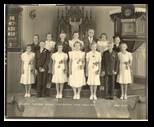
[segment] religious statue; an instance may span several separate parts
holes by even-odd
[[[69,22],[71,26],[71,30],[73,34],[74,31],[79,31],[79,26],[82,22],[82,17],[79,22],[76,22],[76,18],[75,17],[72,23],[71,19],[72,18],[68,19],[71,20]]]

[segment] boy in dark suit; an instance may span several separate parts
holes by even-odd
[[[84,43],[85,47],[84,50],[86,53],[90,51],[91,51],[90,44],[93,42],[97,43],[98,40],[95,38],[94,37],[94,32],[96,32],[92,29],[89,29],[88,32],[88,36],[85,40],[84,38]]]
[[[120,52],[120,44],[122,43],[119,36],[115,36],[114,39],[114,45],[113,50],[117,52]]]
[[[48,65],[50,57],[49,52],[46,48],[45,50],[45,42],[43,41],[41,41],[39,45],[40,45],[40,49],[36,51],[35,58],[35,73],[37,76],[37,96],[39,97],[43,96],[44,98],[46,95],[46,85],[47,81]]]
[[[31,44],[32,50],[34,53],[38,50],[39,50],[40,46],[39,45],[39,35],[35,34],[33,37],[33,43]]]
[[[105,74],[105,89],[106,99],[114,99],[114,89],[115,79],[115,75],[117,74],[119,66],[118,57],[117,52],[115,51],[113,51],[113,44],[114,43],[110,42],[108,44],[108,50],[103,53],[102,64],[102,71],[104,76]]]
[[[55,48],[54,53],[58,51],[58,49],[56,48],[59,43],[63,44],[63,51],[62,49],[63,52],[69,54],[67,53],[72,50],[71,49],[69,46],[69,43],[67,39],[66,38],[66,34],[64,33],[60,33],[60,37],[59,35],[60,38],[57,42],[55,46]]]

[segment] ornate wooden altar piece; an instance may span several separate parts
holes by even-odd
[[[141,45],[146,41],[146,12],[145,8],[137,8],[133,6],[135,5],[124,5],[120,8],[115,10],[110,11],[110,16],[111,18],[114,23],[114,36],[120,36],[122,40],[122,42],[126,43],[128,46],[128,51],[133,52]]]
[[[65,14],[63,9],[62,11],[61,9],[61,12],[58,8],[57,13],[57,38],[55,39],[58,39],[61,32],[65,32],[67,35],[67,39],[72,39],[72,31],[71,29],[72,27],[70,22],[74,23],[74,24],[79,26],[75,27],[79,29],[76,31],[78,31],[80,35],[79,36],[79,37],[82,41],[87,35],[87,31],[89,28],[93,28],[92,21],[92,10],[90,10],[90,12],[84,10],[84,7],[74,6],[69,6],[71,7],[66,6],[65,9]],[[80,23],[79,25],[77,24]],[[85,17],[84,15],[85,13]]]

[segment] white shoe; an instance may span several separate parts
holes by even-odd
[[[123,95],[122,93],[120,99],[124,99]]]
[[[27,92],[24,96],[24,97],[28,97],[28,96]]]
[[[94,96],[94,100],[97,100],[97,98],[95,94]]]
[[[57,94],[56,96],[57,100],[59,98],[59,94]]]
[[[29,94],[28,92],[27,97],[31,97],[30,92]]]
[[[61,99],[62,98],[62,94],[59,94],[59,98]]]
[[[75,99],[73,100],[77,99],[77,95],[74,95],[73,99]]]
[[[79,100],[80,99],[80,95],[77,95],[76,99]]]
[[[125,93],[124,99],[127,99],[127,95]]]
[[[90,100],[93,100],[93,95],[91,95],[90,98]]]

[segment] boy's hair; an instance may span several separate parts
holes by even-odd
[[[43,40],[41,40],[40,43],[42,42],[45,43],[45,41]]]
[[[90,42],[90,47],[91,49],[93,45],[96,45],[98,47],[97,43],[93,42],[91,44]]]
[[[89,30],[88,28],[88,32],[91,30],[93,30],[95,33],[94,29],[90,28]]]
[[[82,44],[78,41],[76,41],[73,45],[74,48],[76,44],[80,44],[80,47],[82,47]]]
[[[39,39],[39,35],[37,34],[36,34],[32,37],[37,36]]]
[[[53,37],[53,36],[49,31],[46,35],[47,38],[47,35],[51,35],[52,39]]]
[[[101,33],[100,38],[102,38],[102,35],[105,35],[107,40],[108,38],[108,37],[106,33]]]
[[[126,43],[122,43],[121,45],[120,43],[120,47],[121,49],[122,45],[125,45],[127,50],[128,47]]]
[[[112,42],[108,42],[108,45],[114,45],[114,43]]]
[[[58,43],[56,46],[57,51],[58,49],[59,46],[63,46],[63,44],[62,43]]]

